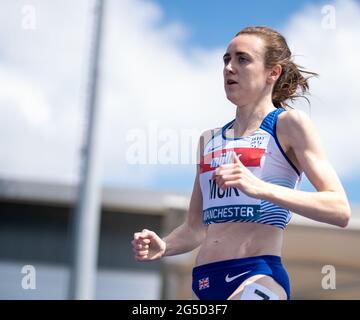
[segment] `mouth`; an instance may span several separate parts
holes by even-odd
[[[237,82],[231,79],[228,79],[226,82],[227,85],[232,85],[237,84]]]

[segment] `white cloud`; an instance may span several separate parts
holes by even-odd
[[[159,130],[171,129],[176,130],[179,135],[182,129],[196,129],[200,132],[216,123],[220,124],[232,116],[234,109],[224,98],[224,94],[222,90],[221,68],[216,70],[216,66],[221,66],[221,49],[203,53],[205,60],[201,61],[195,52],[187,57],[178,44],[188,32],[180,26],[169,25],[159,29],[156,18],[160,16],[158,9],[147,10],[149,15],[143,16],[144,8],[141,12],[141,20],[138,16],[138,6],[142,6],[144,2],[135,1],[120,3],[111,2],[106,27],[105,68],[104,89],[103,93],[105,126],[104,137],[106,154],[105,165],[110,179],[112,173],[118,173],[119,179],[135,184],[146,184],[146,180],[155,180],[161,171],[170,169],[163,165],[151,166],[126,166],[124,152],[129,144],[124,140],[129,130],[137,128],[148,130],[150,123],[157,122]],[[152,4],[148,2],[147,6],[157,8]],[[156,148],[152,143],[149,148]],[[195,169],[191,166],[189,173]],[[120,12],[127,12],[125,16]],[[220,112],[227,108],[227,112]],[[117,137],[115,144],[113,137]],[[158,140],[159,146],[163,143]]]
[[[360,29],[360,4],[353,1],[347,0],[340,0],[326,5],[331,5],[335,14],[329,18],[335,17],[334,29],[328,27],[332,26],[327,19],[328,10],[322,11],[323,7],[313,5],[306,8],[291,19],[289,24],[286,28],[285,33],[293,53],[297,55],[296,61],[311,71],[319,73],[320,77],[310,81],[312,95],[311,100],[311,117],[318,129],[328,155],[338,172],[343,178],[360,174],[360,151],[357,147],[357,139],[359,132],[358,119],[360,119],[360,97],[358,77],[360,73],[360,43],[359,39]]]
[[[203,62],[195,55],[186,57],[179,45],[188,32],[185,28],[176,23],[160,27],[159,23],[163,13],[158,6],[148,1],[108,1],[105,30],[106,34],[103,59],[103,72],[101,98],[101,127],[103,138],[105,177],[108,182],[136,185],[149,185],[160,171],[167,170],[166,166],[127,166],[125,156],[127,146],[126,137],[129,130],[137,128],[146,129],[149,123],[156,121],[160,130],[168,128],[179,131],[183,128],[203,130],[214,125],[213,119],[220,119],[219,124],[231,116],[234,109],[222,98],[221,71],[214,68],[220,59],[221,50],[215,50],[207,54]],[[85,1],[62,3],[61,7],[39,0],[34,2],[37,21],[35,31],[21,29],[21,23],[23,18],[21,8],[27,2],[21,1],[15,5],[11,0],[2,4],[2,26],[0,36],[5,58],[1,65],[13,72],[10,76],[25,84],[20,87],[16,81],[9,83],[11,92],[22,91],[21,96],[25,97],[25,92],[32,92],[34,96],[43,96],[47,103],[45,109],[32,97],[26,96],[27,102],[18,95],[12,94],[15,107],[10,109],[4,96],[0,96],[0,104],[3,118],[12,118],[11,125],[1,127],[0,143],[5,146],[9,139],[16,148],[3,148],[0,166],[0,174],[63,181],[75,180],[78,172],[78,152],[81,140],[84,99],[80,90],[84,90],[87,60],[84,64],[89,41],[84,38],[90,34],[86,29],[90,22],[85,19],[90,10]],[[21,112],[14,112],[14,108],[21,111],[25,109],[33,116],[35,110],[47,110],[48,122],[31,127],[29,118],[24,118]],[[218,115],[218,108],[225,105],[229,112]],[[23,159],[31,157],[31,161],[18,163],[14,158]],[[8,77],[3,74],[1,80],[6,83]],[[14,30],[12,37],[4,30]],[[53,129],[44,132],[46,126]]]
[[[73,180],[78,170],[76,160],[81,131],[80,81],[83,76],[85,48],[86,5],[84,1],[77,1],[77,7],[73,7],[73,1],[63,1],[56,5],[47,1],[15,1],[7,0],[1,2],[0,19],[0,82],[1,86],[0,97],[0,174],[4,176],[45,180],[55,180],[66,181]],[[26,15],[29,11],[22,8],[31,6],[34,10],[36,22],[34,30],[24,28],[24,21],[28,21]]]
[[[48,107],[47,97],[38,89],[33,91],[31,87],[36,87],[36,84],[32,83],[30,79],[28,79],[24,76],[19,76],[15,73],[2,68],[0,70],[2,77],[0,80],[1,96],[2,104],[14,110],[11,110],[23,118],[31,125],[36,128],[38,126],[42,128],[50,123],[50,110]],[[30,100],[34,103],[29,104]],[[10,119],[3,119],[7,121]]]
[[[101,87],[101,126],[103,140],[105,179],[108,183],[136,186],[148,186],[169,168],[163,165],[151,166],[127,166],[125,156],[127,147],[126,136],[130,129],[145,128],[155,120],[161,129],[173,129],[179,132],[184,129],[202,130],[223,124],[234,117],[235,107],[226,101],[222,86],[222,70],[221,56],[226,47],[206,51],[200,47],[185,51],[181,48],[182,41],[190,31],[180,24],[160,25],[163,13],[159,7],[150,1],[138,0],[108,1],[105,30],[106,34],[103,58],[103,75]],[[7,0],[2,1],[0,15],[0,71],[0,84],[6,84],[7,94],[0,92],[0,175],[61,181],[75,181],[79,166],[78,153],[80,146],[84,113],[84,89],[86,82],[89,15],[89,1],[32,1],[36,12],[36,31],[27,31],[21,28],[21,6],[28,2]],[[337,24],[335,30],[321,30],[321,7],[310,7],[292,18],[284,31],[295,53],[305,55],[303,65],[320,73],[322,78],[312,81],[312,117],[320,132],[331,159],[338,171],[345,176],[359,169],[354,165],[360,159],[360,152],[352,146],[356,128],[357,105],[360,101],[355,79],[360,62],[356,58],[360,53],[359,43],[354,43],[360,27],[359,6],[353,2],[335,2]],[[346,158],[342,155],[343,149],[348,153]],[[189,169],[190,180],[194,169]],[[179,170],[183,176],[185,170]]]

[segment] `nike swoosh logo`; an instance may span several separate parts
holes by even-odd
[[[226,275],[225,280],[227,282],[231,282],[241,276],[250,272],[252,271],[250,270],[245,272],[244,272],[240,274],[233,276],[234,277],[229,277],[229,274]]]
[[[210,149],[209,148],[209,152],[211,152],[215,149],[221,147],[221,145],[214,147]]]

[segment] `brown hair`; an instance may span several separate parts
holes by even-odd
[[[286,99],[292,102],[297,98],[301,97],[305,99],[310,103],[305,94],[309,94],[309,88],[308,79],[313,76],[318,76],[318,74],[313,72],[307,71],[293,62],[292,54],[288,46],[285,38],[278,32],[268,27],[262,26],[256,26],[252,27],[246,27],[236,34],[235,37],[244,34],[256,35],[265,41],[265,47],[264,62],[266,67],[270,69],[277,64],[281,65],[282,71],[280,76],[274,86],[272,94],[272,101],[275,107],[286,106],[291,107],[286,103]],[[309,75],[306,78],[305,75]]]

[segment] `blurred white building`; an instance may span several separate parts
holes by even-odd
[[[0,299],[66,299],[70,264],[70,235],[69,224],[77,189],[71,186],[1,179],[0,187]],[[146,227],[163,235],[182,222],[190,200],[183,195],[145,190],[113,189],[105,188],[103,191],[96,299],[189,299],[191,295],[191,271],[195,252],[175,257],[164,258],[162,262],[138,263],[133,260],[131,244],[133,233]],[[360,216],[354,208],[352,220],[346,230],[312,221],[296,215],[286,230],[283,252],[283,260],[291,279],[293,299],[360,299]],[[22,281],[26,275],[21,269],[27,265],[34,266],[36,273],[36,289],[23,289]],[[334,267],[336,274],[336,289],[323,289],[323,282],[328,270],[326,266]]]

